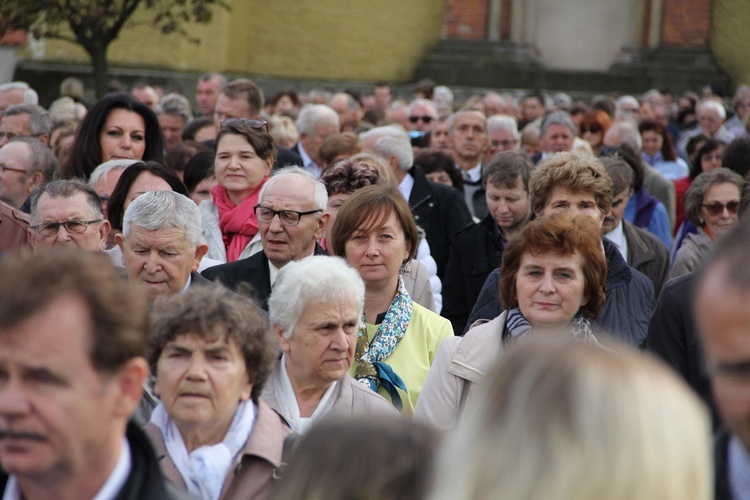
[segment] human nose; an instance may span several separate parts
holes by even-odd
[[[374,239],[369,239],[367,243],[366,251],[366,255],[369,256],[373,257],[379,255],[380,251],[379,245],[378,245],[376,240]]]
[[[555,289],[551,274],[549,273],[544,273],[540,282],[539,290],[543,293],[547,294],[554,293]]]
[[[190,357],[189,364],[187,370],[186,377],[191,380],[202,380],[205,378],[207,362],[206,361],[205,356],[195,355]]]
[[[330,346],[331,350],[338,351],[346,351],[348,348],[348,339],[349,337],[343,327],[339,327],[333,335],[331,341]]]
[[[71,240],[70,234],[67,230],[64,225],[60,225],[58,229],[58,231],[55,237],[55,240],[59,242],[63,243],[67,242]]]
[[[11,378],[0,385],[0,416],[6,419],[21,416],[28,413],[30,408],[28,400],[23,390],[19,381],[16,381]]]
[[[280,220],[280,214],[276,213],[277,214],[274,214],[270,222],[269,223],[269,230],[276,233],[284,231],[283,230],[283,225]]]
[[[157,272],[161,269],[161,265],[159,261],[158,257],[156,257],[154,253],[149,253],[146,259],[144,264],[144,268],[148,273],[153,274]]]

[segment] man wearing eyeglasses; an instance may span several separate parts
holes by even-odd
[[[466,203],[472,216],[482,219],[488,214],[482,183],[482,158],[488,146],[489,142],[487,131],[487,119],[481,111],[473,110],[463,110],[455,113],[449,123],[449,132],[456,166],[464,177],[464,194]]]
[[[29,137],[21,137],[13,140],[0,148],[0,199],[15,208],[27,211],[25,202],[32,191],[50,180],[58,165],[57,161],[49,148],[35,138]]]
[[[99,252],[104,250],[110,229],[110,223],[102,216],[100,200],[95,190],[78,180],[57,180],[49,183],[33,192],[30,199],[31,215],[32,242],[35,247],[74,246],[84,251]]]
[[[263,250],[245,259],[207,269],[202,273],[204,277],[232,289],[249,285],[265,311],[269,308],[267,302],[279,270],[288,263],[312,255],[327,255],[318,242],[331,216],[327,211],[327,193],[324,185],[309,172],[300,167],[287,167],[272,175],[261,190],[255,209]]]
[[[4,110],[0,119],[0,146],[4,145],[14,138],[19,137],[34,137],[40,140],[46,146],[49,142],[53,126],[49,113],[43,108],[37,105],[31,104],[18,104],[10,106]]]
[[[416,99],[409,104],[408,111],[408,130],[421,132],[425,133],[432,132],[436,123],[437,113],[435,106],[431,101],[424,99]]]

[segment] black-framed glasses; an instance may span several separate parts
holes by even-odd
[[[411,116],[408,118],[411,123],[416,123],[420,121],[420,120],[427,124],[431,123],[434,119],[434,117],[430,116]]]
[[[63,222],[51,222],[43,223],[30,227],[43,236],[48,237],[56,236],[61,226],[64,226],[67,232],[73,234],[79,234],[84,232],[87,228],[89,224],[95,223],[103,221],[103,219],[89,220],[77,220],[76,219]]]
[[[254,212],[259,222],[270,223],[277,214],[282,225],[291,226],[295,226],[299,224],[302,216],[322,212],[322,210],[320,209],[302,212],[291,210],[276,210],[257,204],[259,205],[254,206]]]
[[[707,204],[703,204],[702,206],[710,216],[717,216],[722,214],[725,208],[730,215],[737,215],[740,204],[739,201],[734,200],[724,204],[719,202],[715,202]]]
[[[221,121],[221,127],[235,125],[239,124],[244,125],[256,130],[265,129],[266,133],[270,133],[268,122],[264,120],[253,119],[243,118],[229,118]]]
[[[5,171],[9,171],[21,173],[27,173],[28,171],[24,169],[17,168],[5,166],[0,166],[0,177],[4,176]]]
[[[599,125],[593,124],[595,125],[581,125],[580,130],[581,130],[581,134],[588,132],[593,133],[597,133],[602,132],[602,127]]]

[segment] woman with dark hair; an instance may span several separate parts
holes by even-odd
[[[300,107],[300,102],[297,93],[293,90],[283,90],[276,93],[271,100],[270,104],[271,106],[271,113],[276,115],[280,114],[284,114],[295,119]]]
[[[213,199],[201,202],[202,230],[201,239],[209,245],[207,257],[223,262],[231,262],[248,257],[261,250],[260,234],[254,208],[258,201],[258,196],[272,169],[277,153],[266,122],[261,120],[245,119],[228,119],[223,121],[215,143],[214,173],[218,183],[212,190]]]
[[[463,180],[461,174],[455,166],[455,163],[451,156],[441,151],[427,151],[416,156],[413,163],[421,167],[430,181],[453,187],[463,192]]]
[[[127,94],[110,94],[100,100],[90,108],[81,123],[76,134],[75,141],[66,162],[61,167],[58,178],[79,178],[87,180],[94,169],[100,164],[113,159],[131,159],[162,162],[164,153],[164,141],[156,114],[148,107]]]
[[[214,153],[199,153],[192,157],[188,162],[185,168],[183,179],[189,195],[198,206],[202,201],[212,200],[212,190],[217,184],[214,172]]]
[[[668,179],[673,180],[684,178],[688,175],[688,166],[686,162],[677,156],[671,137],[667,129],[663,124],[651,119],[647,119],[640,122],[639,127],[643,143],[643,149],[641,153],[642,158]]]

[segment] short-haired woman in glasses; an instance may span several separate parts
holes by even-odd
[[[716,240],[724,235],[737,223],[740,198],[744,182],[740,175],[725,168],[719,168],[699,174],[684,195],[685,218],[698,228],[698,233],[688,234],[676,254],[673,265],[668,277],[670,279],[689,273],[698,269],[712,249]]]
[[[200,205],[202,221],[202,238],[209,246],[207,257],[224,262],[231,262],[248,257],[261,249],[260,236],[258,232],[258,223],[253,208],[258,202],[258,196],[272,169],[277,153],[265,121],[245,119],[228,119],[223,121],[215,143],[215,154],[214,167],[217,184],[212,191],[213,200],[203,201]]]

